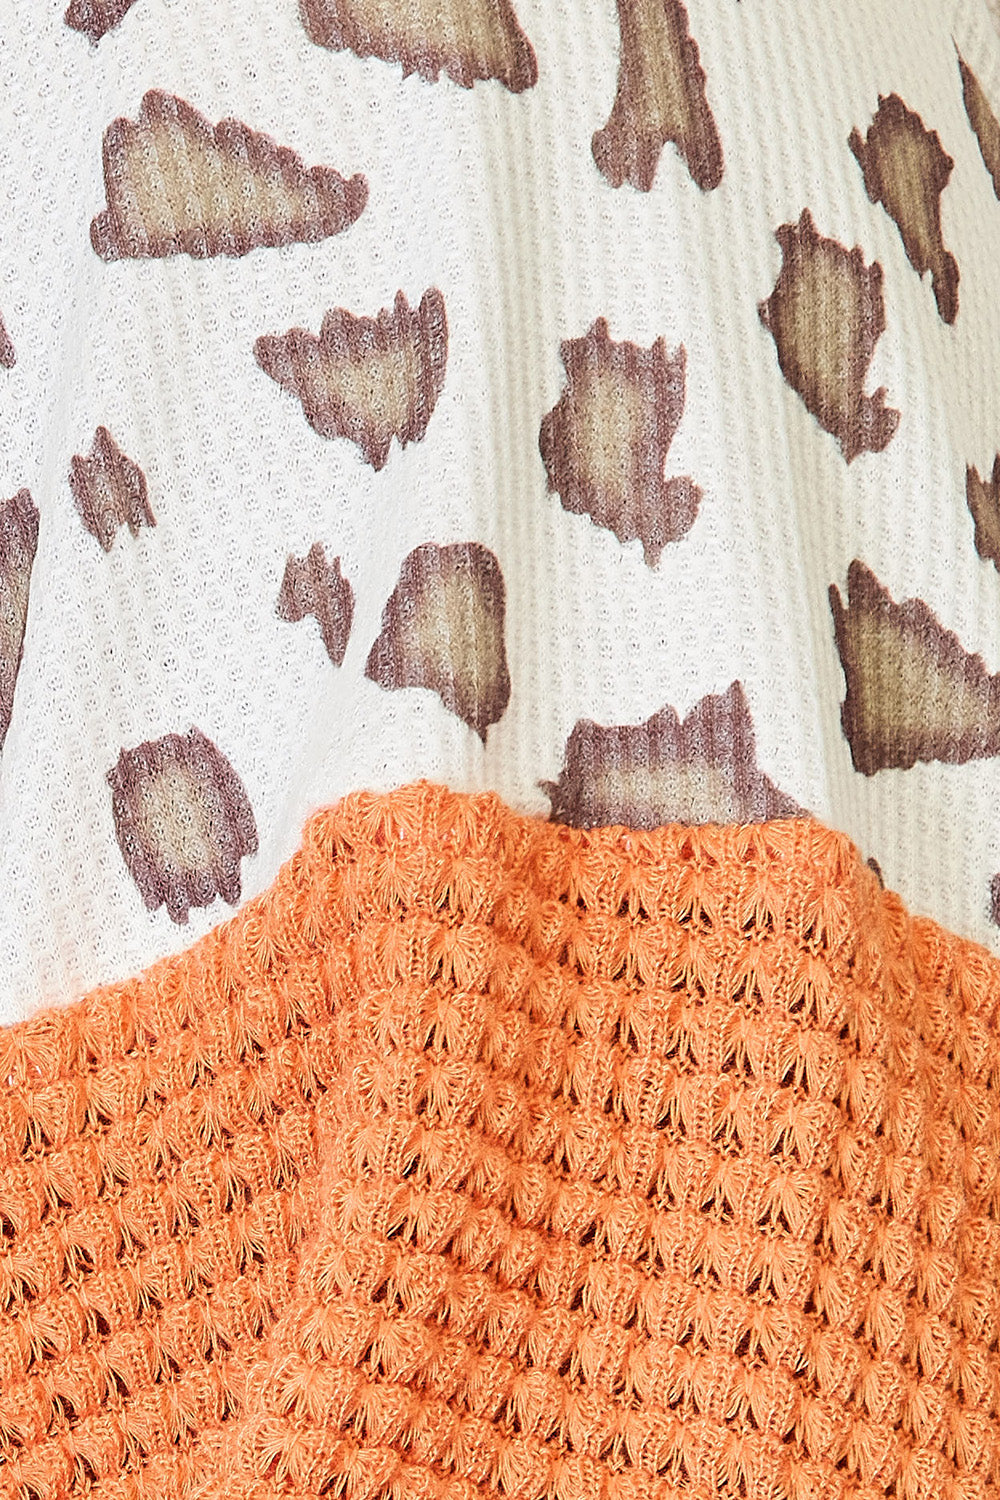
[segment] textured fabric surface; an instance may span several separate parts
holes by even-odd
[[[741,1495],[750,1500],[985,1500],[1000,1493],[1000,1124],[999,963],[984,950],[906,913],[845,837],[802,818],[741,827],[574,830],[513,814],[493,795],[467,797],[420,784],[384,798],[359,794],[315,818],[271,890],[182,956],[0,1035],[0,1493],[10,1499],[311,1496],[654,1500]]]
[[[430,778],[577,824],[752,821],[806,810],[852,837],[914,909],[992,945],[1000,912],[1000,259],[1000,40],[988,0],[211,0],[5,0],[0,139],[0,1019],[12,1020],[180,950],[272,880],[310,812],[350,791]]]

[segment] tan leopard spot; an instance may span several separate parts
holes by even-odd
[[[562,507],[573,514],[587,514],[594,523],[613,532],[622,543],[640,538],[647,565],[655,567],[665,546],[685,535],[695,520],[702,493],[690,477],[665,478],[666,457],[684,410],[686,355],[683,345],[670,357],[662,337],[649,348],[610,340],[606,319],[599,318],[583,338],[564,341],[559,348],[568,382],[556,406],[542,420],[538,444],[546,470],[549,490],[559,494]]]
[[[991,479],[984,481],[974,467],[968,466],[966,473],[966,492],[967,504],[975,524],[974,542],[978,553],[985,560],[992,561],[995,567],[1000,571],[1000,453],[995,458]]]
[[[191,907],[209,906],[219,895],[231,905],[239,903],[241,888],[240,861],[258,848],[255,820],[244,787],[227,759],[207,737],[193,727],[185,737],[173,733],[122,752],[115,767],[108,773],[116,835],[126,865],[150,911],[165,905],[173,922],[186,923]]]
[[[776,787],[757,765],[754,731],[742,685],[737,681],[723,694],[702,697],[683,721],[669,704],[640,725],[602,726],[590,720],[579,720],[568,738],[559,781],[541,783],[552,804],[552,820],[584,828],[613,825],[650,829],[669,823],[750,822],[800,815],[803,810]]]
[[[990,676],[981,657],[965,651],[956,635],[944,628],[923,601],[915,597],[897,604],[866,565],[855,559],[848,572],[848,601],[845,605],[835,584],[829,590],[837,644],[848,689],[840,716],[856,769],[867,776],[885,768],[910,768],[918,761],[961,762],[1000,754],[1000,676]]]
[[[1000,124],[977,77],[959,54],[958,58],[963,90],[963,100],[967,116],[978,143],[983,161],[992,180],[995,195],[1000,200]]]
[[[156,523],[149,504],[146,479],[143,470],[120,449],[106,428],[100,425],[96,432],[90,455],[86,457],[77,455],[72,458],[69,483],[76,506],[85,527],[98,541],[105,551],[109,551],[119,528],[127,525],[133,537],[137,537],[141,526],[153,527]]]
[[[309,615],[314,616],[319,625],[321,638],[331,661],[338,666],[342,665],[348,642],[353,616],[354,596],[351,584],[342,574],[339,557],[327,564],[322,543],[316,541],[305,558],[288,557],[277,604],[277,615],[284,621],[296,623]]]
[[[314,242],[343,231],[356,220],[367,202],[367,184],[360,174],[346,180],[328,166],[306,168],[298,154],[234,119],[225,119],[215,126],[183,99],[155,90],[144,95],[138,121],[117,118],[104,133],[103,156],[107,208],[91,222],[91,239],[96,252],[106,260],[169,256],[183,253],[198,258],[218,255],[241,256],[258,247]]]
[[[934,295],[941,318],[950,325],[958,315],[959,268],[955,257],[944,247],[941,220],[941,196],[955,164],[943,149],[938,134],[925,128],[918,114],[909,109],[897,94],[879,98],[879,107],[865,139],[856,128],[850,135],[849,146],[862,169],[866,190],[872,203],[881,202],[898,227],[909,262],[921,276],[930,270]]]
[[[21,489],[11,499],[0,503],[0,750],[2,750],[11,722],[15,688],[21,663],[27,618],[31,576],[38,542],[39,515],[27,489]]]
[[[255,341],[254,354],[261,368],[284,389],[299,399],[308,422],[323,437],[352,439],[376,471],[384,467],[393,437],[403,446],[423,439],[444,382],[447,357],[447,326],[443,296],[435,287],[425,292],[417,309],[411,309],[402,291],[397,293],[393,310],[382,309],[375,318],[357,317],[340,308],[326,312],[318,336],[298,327],[284,335],[262,336]]]
[[[592,151],[597,167],[615,188],[627,181],[644,192],[651,190],[663,146],[668,142],[675,143],[695,183],[705,192],[720,184],[724,167],[722,145],[706,93],[706,80],[683,0],[618,0],[620,55],[616,97],[606,126],[593,136]]]
[[[759,317],[774,339],[782,374],[823,428],[837,438],[848,464],[863,451],[883,451],[897,429],[901,413],[885,407],[885,389],[866,396],[863,387],[875,347],[886,326],[881,266],[876,262],[867,267],[859,246],[849,251],[837,242],[820,236],[808,210],[804,210],[797,224],[785,224],[775,232],[784,260],[773,294],[759,305]]]
[[[364,675],[388,690],[419,686],[436,692],[446,707],[485,740],[488,728],[502,717],[511,693],[504,638],[505,614],[505,586],[495,554],[475,542],[440,546],[428,543],[417,548],[404,559],[396,586],[383,611],[382,629],[368,656]]]
[[[135,831],[140,840],[155,846],[164,863],[186,871],[208,868],[214,859],[210,814],[199,794],[199,784],[188,767],[176,763],[166,765],[148,778],[142,799],[137,803]]]
[[[432,82],[442,73],[467,89],[480,80],[498,79],[515,94],[533,86],[537,80],[537,64],[534,52],[519,24],[510,0],[409,0],[405,5],[393,0],[300,0],[300,14],[307,34],[316,44],[334,50],[349,50],[363,58],[372,57],[401,65],[404,77],[413,73]]]

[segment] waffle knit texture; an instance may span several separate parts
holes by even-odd
[[[911,908],[1000,952],[1000,17],[985,0],[3,0],[0,183],[0,1022],[13,1022],[183,950],[273,881],[311,812],[360,787],[380,792],[421,779],[496,794],[517,811],[577,823],[747,822],[796,809],[848,834]]]
[[[272,889],[179,958],[0,1034],[0,1494],[7,1500],[347,1497],[402,1500],[780,1500],[982,1500],[1000,1493],[998,1106],[1000,966],[986,951],[907,914],[845,838],[807,819],[649,832],[566,829],[515,814],[493,795],[466,796],[419,783],[386,797],[359,793],[314,818]]]

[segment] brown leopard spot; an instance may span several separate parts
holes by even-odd
[[[72,0],[64,16],[66,26],[85,34],[94,45],[109,31],[118,25],[136,0]]]
[[[909,262],[921,277],[930,270],[934,295],[942,320],[953,324],[958,312],[959,268],[954,256],[944,247],[941,220],[941,195],[950,178],[955,163],[942,147],[938,134],[925,128],[919,115],[909,109],[897,94],[879,98],[879,107],[865,139],[856,128],[850,135],[849,146],[862,169],[866,190],[872,203],[881,202],[899,230]]]
[[[615,188],[627,181],[644,192],[651,189],[662,149],[668,141],[676,145],[695,183],[705,192],[716,187],[722,179],[724,166],[721,142],[706,93],[698,46],[690,33],[688,17],[682,0],[618,0],[620,35],[620,60],[616,97],[607,125],[593,136],[592,151],[597,167]]]
[[[870,776],[883,768],[910,768],[918,761],[964,762],[1000,754],[1000,676],[990,676],[981,657],[967,652],[954,634],[943,627],[923,601],[916,597],[897,604],[866,565],[855,559],[848,572],[848,601],[846,607],[835,584],[829,590],[837,644],[848,689],[840,716],[856,770]]]
[[[316,618],[325,648],[332,662],[338,666],[342,665],[349,639],[354,607],[354,595],[350,582],[342,575],[339,557],[327,564],[322,543],[316,542],[304,558],[288,557],[277,605],[277,615],[286,622],[298,622],[310,614]]]
[[[963,89],[963,100],[967,116],[978,143],[983,161],[992,180],[995,195],[1000,200],[1000,124],[977,77],[959,55],[958,59]]]
[[[258,363],[282,388],[298,398],[309,423],[317,433],[328,438],[346,437],[356,443],[375,470],[383,468],[394,436],[402,446],[423,439],[444,382],[447,354],[447,326],[443,296],[435,287],[425,292],[417,309],[411,309],[402,291],[397,293],[393,310],[382,309],[373,320],[338,309],[326,312],[318,336],[298,327],[284,335],[258,337],[253,348]]]
[[[38,543],[39,514],[27,489],[22,489],[10,499],[0,503],[0,749],[2,749],[11,721],[15,688],[22,657],[27,618],[31,575]]]
[[[502,717],[510,697],[510,682],[504,642],[505,590],[501,569],[494,554],[476,542],[440,546],[428,543],[417,548],[404,559],[396,586],[384,609],[381,632],[368,656],[364,675],[388,690],[420,686],[436,692],[445,706],[485,740],[488,728]]]
[[[480,80],[497,79],[515,94],[533,86],[538,79],[535,53],[519,24],[510,0],[409,0],[403,5],[391,0],[299,0],[300,16],[310,40],[331,50],[350,50],[362,58],[372,57],[402,65],[403,76],[414,74],[433,82],[442,73],[467,89]]]
[[[885,407],[885,388],[867,396],[862,388],[878,341],[886,326],[880,264],[866,266],[860,247],[849,251],[837,242],[820,236],[808,210],[804,210],[797,224],[784,224],[775,233],[783,255],[783,265],[772,295],[759,305],[759,317],[774,339],[782,374],[823,428],[837,438],[848,464],[863,451],[882,451],[893,437],[900,419],[899,412]]]
[[[683,720],[669,704],[641,724],[606,727],[589,720],[579,720],[568,738],[559,781],[541,783],[552,804],[552,820],[584,828],[613,825],[650,829],[669,823],[750,822],[801,815],[802,809],[776,787],[757,765],[754,730],[742,686],[737,680],[724,694],[704,696]]]
[[[562,507],[573,514],[587,514],[595,524],[612,531],[622,543],[640,538],[647,564],[655,567],[665,546],[687,534],[696,516],[702,493],[690,477],[664,478],[665,459],[684,410],[686,353],[682,346],[670,357],[662,337],[647,350],[629,342],[615,343],[610,339],[606,320],[600,317],[582,339],[564,341],[559,348],[568,382],[556,406],[542,419],[538,443],[546,470],[549,490],[559,494]]]
[[[138,122],[119,117],[105,131],[103,147],[104,178],[108,207],[91,222],[91,238],[95,251],[106,260],[187,255],[198,258],[220,255],[241,256],[258,247],[316,242],[347,229],[358,217],[367,202],[367,184],[360,174],[346,180],[329,167],[306,168],[298,154],[234,119],[225,119],[215,126],[183,99],[155,90],[144,95]]]
[[[984,560],[992,561],[995,567],[1000,571],[1000,453],[995,458],[991,479],[983,480],[975,467],[966,467],[966,492],[967,504],[975,524],[974,542],[977,551]]]
[[[173,922],[186,923],[191,908],[208,906],[219,896],[235,907],[241,892],[240,860],[258,848],[256,825],[246,791],[228,760],[198,729],[192,728],[186,736],[171,734],[121,752],[116,766],[108,773],[117,839],[127,867],[150,911],[165,904]]]
[[[109,552],[118,528],[127,525],[133,537],[137,537],[141,526],[153,527],[156,523],[148,501],[147,484],[143,470],[118,447],[108,430],[102,426],[97,429],[89,457],[75,455],[72,459],[69,481],[72,494],[85,528],[96,538],[105,551]]]
[[[0,367],[11,368],[16,364],[16,352],[7,330],[2,316],[0,316]]]

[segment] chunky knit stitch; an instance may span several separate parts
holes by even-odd
[[[1000,1127],[999,964],[982,950],[906,913],[845,839],[804,818],[744,827],[573,830],[515,815],[493,796],[461,796],[421,784],[389,796],[357,795],[315,817],[272,890],[178,959],[0,1034],[0,1495],[14,1499],[348,1496],[353,1500],[666,1500],[674,1498],[980,1500],[1000,1494]]]

